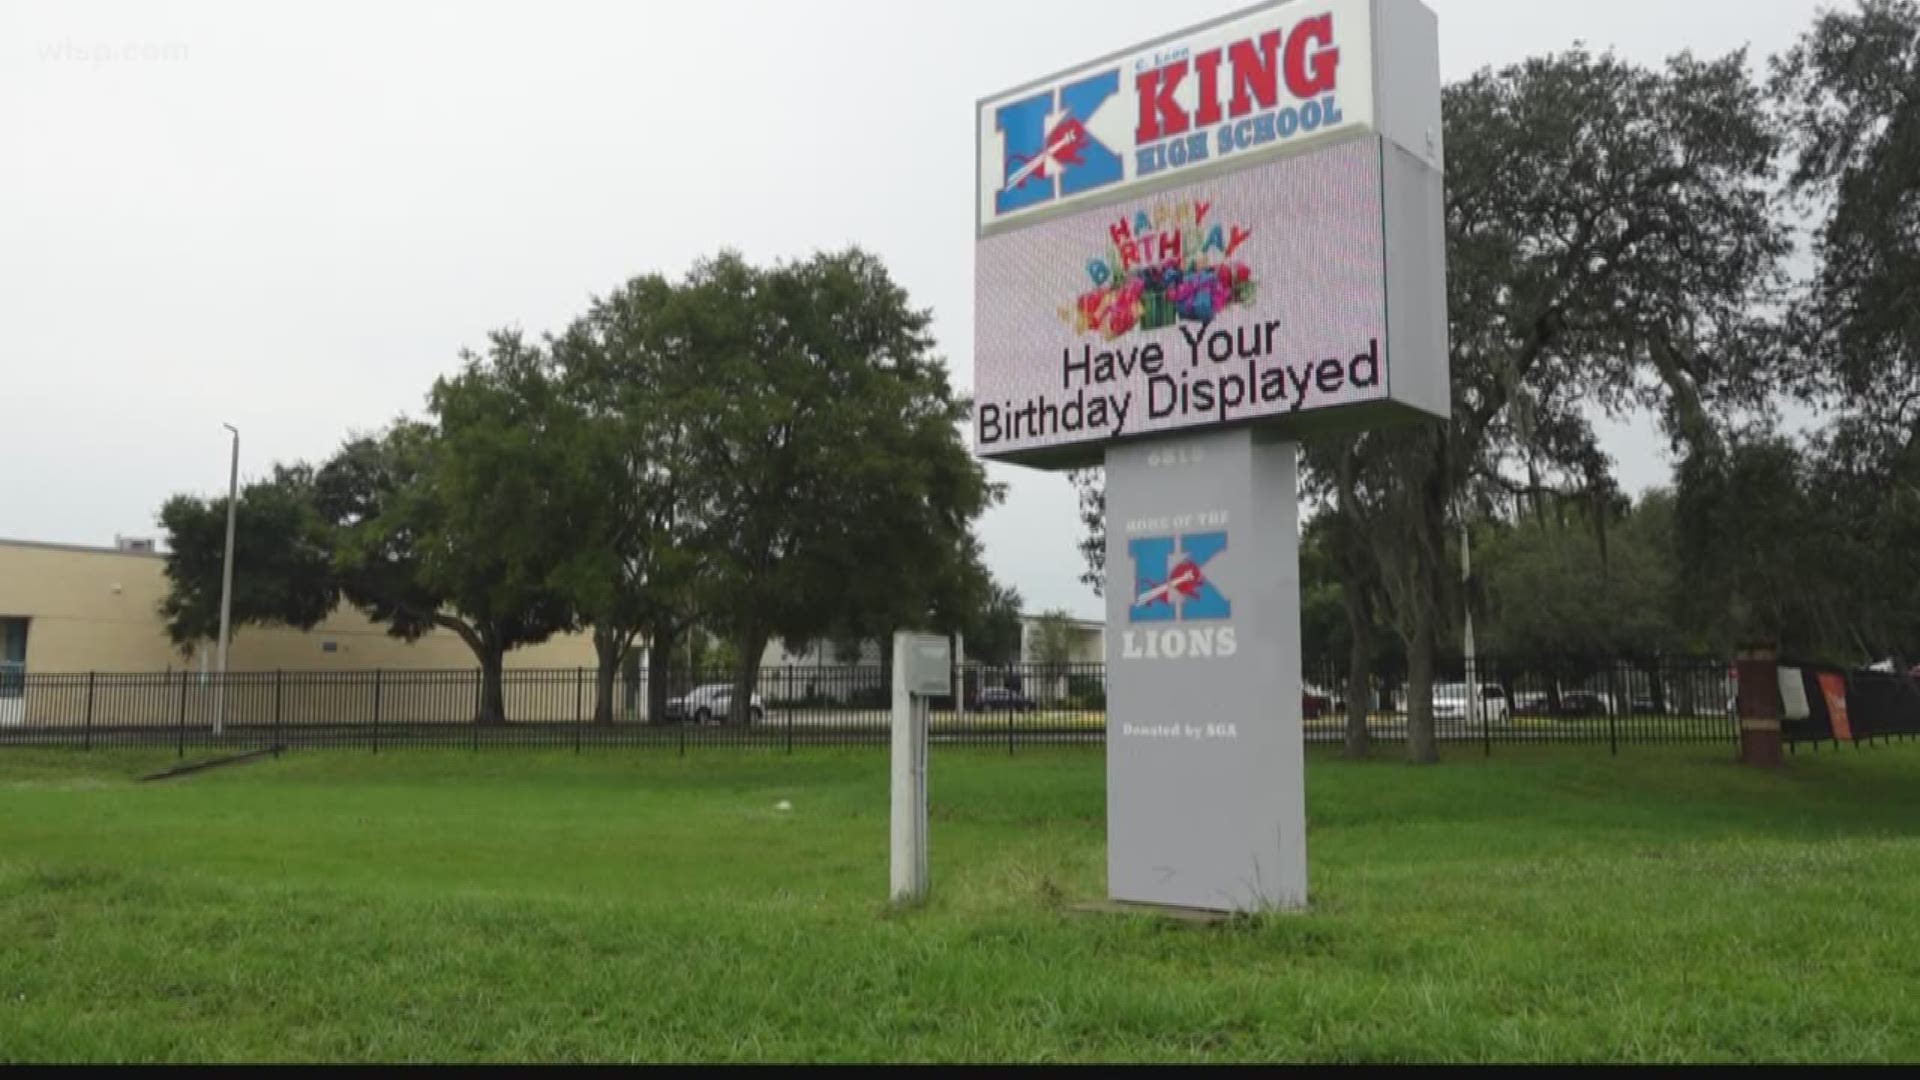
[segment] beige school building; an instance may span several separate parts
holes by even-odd
[[[115,548],[0,540],[0,661],[34,673],[199,671],[214,666],[210,642],[185,655],[169,641],[158,609],[167,592],[163,555],[130,544]],[[445,670],[474,668],[474,654],[455,633],[436,629],[412,644],[392,637],[351,606],[343,605],[313,631],[256,627],[236,628],[230,649],[229,668],[235,672],[287,671]],[[592,668],[596,662],[590,635],[576,632],[507,654],[509,668]]]
[[[0,539],[0,724],[71,722],[83,712],[83,693],[118,722],[193,723],[213,712],[213,684],[205,677],[218,668],[211,643],[199,643],[185,653],[169,641],[158,609],[167,591],[163,557],[150,541],[121,541],[113,548]],[[237,677],[229,692],[228,713],[272,714],[294,720],[366,713],[376,692],[381,716],[396,722],[470,719],[466,694],[477,667],[472,651],[453,632],[435,629],[413,643],[397,639],[349,605],[343,605],[312,631],[250,626],[235,629],[227,666]],[[582,676],[590,707],[595,654],[589,633],[575,631],[507,653],[507,712],[510,719],[566,721],[578,715]],[[824,643],[797,652],[775,640],[764,655],[761,692],[769,697],[811,689],[806,673],[834,667],[855,669],[818,680],[840,696],[868,684],[881,685],[882,649],[870,643],[855,664],[846,664]],[[1076,623],[1074,661],[1099,661],[1104,628],[1097,622]],[[638,718],[646,696],[624,677],[618,690],[623,713]],[[1023,659],[1031,660],[1031,617],[1023,629]]]
[[[123,541],[115,548],[0,540],[0,725],[76,725],[92,718],[115,724],[205,724],[215,712],[215,684],[206,677],[217,668],[212,643],[198,643],[185,653],[169,641],[158,608],[167,591],[163,557],[146,541]],[[475,658],[457,634],[437,629],[411,644],[392,637],[353,607],[344,604],[313,631],[249,626],[235,629],[229,656],[228,716],[240,721],[318,721],[371,715],[371,694],[381,694],[380,716],[395,723],[470,719]],[[560,671],[535,679],[508,677],[508,716],[528,720],[570,720],[578,710],[579,681],[591,688],[591,678]],[[508,669],[593,669],[596,662],[590,635],[574,632],[507,654]],[[394,673],[376,690],[374,672]]]

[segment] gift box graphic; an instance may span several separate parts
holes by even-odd
[[[1248,265],[1228,258],[1231,249],[1219,241],[1224,229],[1217,222],[1202,230],[1194,217],[1187,232],[1173,231],[1156,242],[1173,257],[1149,263],[1140,261],[1140,252],[1131,241],[1124,248],[1117,242],[1087,264],[1095,287],[1077,296],[1073,304],[1060,310],[1061,318],[1075,327],[1075,334],[1113,340],[1136,331],[1162,330],[1184,322],[1207,325],[1233,307],[1252,303],[1258,293]],[[1251,231],[1234,225],[1232,232],[1234,248],[1252,236]],[[1192,212],[1191,203],[1174,209],[1174,216]],[[1137,216],[1143,227],[1151,220],[1144,211]],[[1181,252],[1198,252],[1196,257],[1181,259]]]

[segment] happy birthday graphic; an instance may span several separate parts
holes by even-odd
[[[1085,264],[1093,287],[1079,296],[1072,307],[1060,309],[1060,317],[1081,335],[1096,335],[1110,341],[1137,330],[1157,330],[1182,322],[1208,324],[1229,308],[1253,302],[1256,287],[1248,267],[1233,257],[1253,236],[1252,228],[1223,220],[1213,202],[1196,199],[1155,205],[1118,218],[1109,227],[1108,249]]]

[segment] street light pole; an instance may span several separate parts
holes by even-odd
[[[218,678],[213,733],[216,738],[223,734],[226,709],[226,693],[235,529],[237,506],[237,474],[239,435],[237,428],[230,424],[222,424],[232,435],[228,515],[227,516],[218,649]]]

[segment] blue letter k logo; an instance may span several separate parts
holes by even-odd
[[[1128,548],[1135,570],[1135,599],[1129,610],[1129,622],[1144,623],[1195,620],[1225,620],[1231,617],[1231,603],[1205,575],[1204,567],[1227,548],[1227,532],[1186,535],[1179,544],[1180,559],[1175,561],[1176,544],[1173,538],[1140,538],[1129,541]]]
[[[1063,87],[1059,95],[1059,114],[1049,130],[1047,120],[1055,110],[1055,95],[1049,91],[1002,106],[995,112],[996,126],[1002,135],[1004,152],[1003,186],[994,199],[997,213],[1002,215],[1036,206],[1060,195],[1073,196],[1123,179],[1123,159],[1089,133],[1085,125],[1119,88],[1119,72],[1115,70]]]

